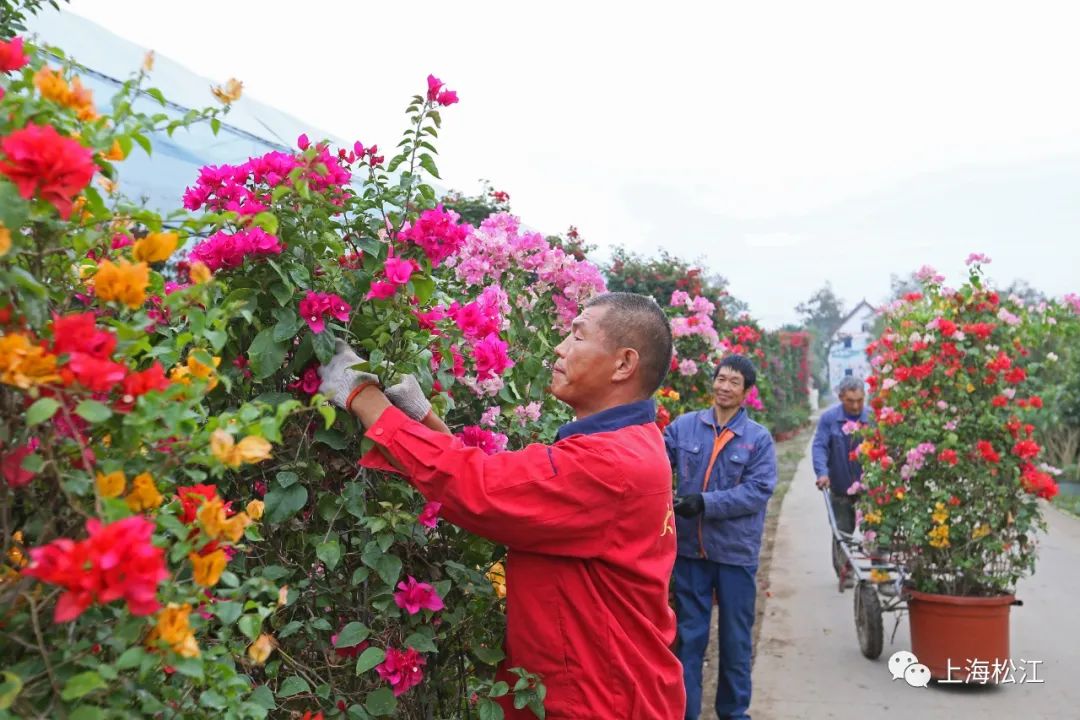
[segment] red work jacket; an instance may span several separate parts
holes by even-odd
[[[564,427],[558,442],[488,456],[478,448],[465,447],[459,439],[429,429],[390,407],[366,433],[403,466],[411,483],[429,500],[441,502],[444,519],[508,547],[506,668],[520,666],[543,677],[548,719],[682,720],[686,701],[680,664],[670,649],[675,633],[675,620],[668,604],[668,586],[676,554],[670,468],[661,432],[648,418],[655,408],[651,400],[613,408]],[[387,470],[389,466],[376,450],[364,457],[364,465]],[[508,718],[534,718],[530,710],[516,711],[508,700],[503,706]]]

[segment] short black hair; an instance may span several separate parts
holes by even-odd
[[[640,294],[621,292],[609,292],[594,297],[585,303],[585,308],[598,307],[609,308],[600,325],[608,341],[618,347],[632,348],[639,353],[643,389],[650,397],[661,386],[669,370],[673,353],[673,341],[669,320],[653,298]]]
[[[753,363],[745,356],[738,354],[731,354],[721,359],[714,370],[713,379],[715,380],[721,368],[730,368],[740,373],[744,379],[744,388],[748,390],[756,385],[757,372]]]

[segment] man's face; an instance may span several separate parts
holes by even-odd
[[[601,322],[608,308],[600,306],[587,308],[574,320],[569,334],[555,349],[557,358],[554,364],[550,389],[554,396],[575,409],[587,405],[607,396],[618,361],[616,349],[610,345],[601,328]]]
[[[864,406],[865,394],[862,390],[850,390],[840,394],[840,400],[844,410],[845,414],[852,417],[861,415]]]
[[[745,399],[748,389],[745,384],[745,379],[741,373],[729,367],[721,367],[718,372],[713,382],[714,402],[715,406],[722,410],[729,410],[741,406]]]

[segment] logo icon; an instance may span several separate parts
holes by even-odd
[[[929,668],[925,665],[919,663],[917,657],[909,651],[897,651],[889,658],[888,665],[893,680],[903,679],[910,687],[927,687],[931,679]]]

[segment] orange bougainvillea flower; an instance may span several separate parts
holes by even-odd
[[[255,663],[261,665],[265,663],[273,651],[274,647],[273,640],[270,635],[263,633],[248,647],[247,652],[250,659]]]
[[[496,562],[485,575],[485,576],[491,583],[497,597],[501,599],[506,597],[506,582],[505,569],[502,563]]]
[[[10,230],[0,222],[0,258],[9,252],[12,246],[12,238]]]
[[[49,353],[43,348],[32,343],[29,337],[19,332],[0,336],[0,382],[23,389],[59,381],[61,377],[56,371],[56,356]]]
[[[223,104],[229,105],[240,98],[243,90],[243,83],[235,78],[231,78],[222,86],[213,86],[211,90],[215,98]]]
[[[140,512],[157,508],[163,503],[164,499],[156,487],[150,473],[145,472],[136,476],[132,482],[132,489],[124,499],[133,512]]]
[[[263,500],[252,500],[247,504],[246,509],[248,516],[253,520],[257,521],[261,519],[264,513],[265,506]]]
[[[44,66],[34,75],[34,85],[44,98],[74,110],[81,121],[89,121],[98,118],[94,105],[92,93],[89,89],[85,88],[78,77],[74,77],[69,84],[64,78],[61,71]]]
[[[197,517],[206,534],[212,539],[223,537],[233,542],[237,542],[243,535],[244,529],[253,522],[246,513],[240,512],[228,518],[223,501],[219,498],[215,497],[202,504],[197,513]]]
[[[189,622],[191,604],[179,605],[171,602],[167,607],[161,610],[154,628],[147,637],[147,644],[152,645],[158,641],[163,641],[170,646],[172,650],[182,657],[192,658],[200,656],[200,651]]]
[[[144,304],[146,297],[146,289],[149,283],[149,266],[144,262],[133,264],[126,260],[120,260],[117,265],[108,260],[104,260],[99,265],[97,273],[93,277],[93,289],[96,296],[105,301],[116,301],[133,308],[138,308]]]
[[[223,549],[218,549],[205,555],[194,553],[189,554],[189,559],[192,564],[194,581],[199,585],[205,587],[213,587],[218,583],[227,563],[227,557]]]
[[[160,233],[150,233],[136,242],[133,249],[133,258],[137,261],[151,263],[160,262],[168,259],[177,248],[179,241],[178,233],[170,232],[162,232]]]
[[[207,265],[200,261],[196,261],[190,265],[189,272],[189,278],[192,283],[199,284],[209,281],[212,277],[212,273]]]
[[[114,498],[120,496],[124,491],[126,484],[126,479],[123,471],[115,471],[108,473],[97,473],[96,478],[96,486],[98,494],[102,497],[107,498]]]
[[[170,379],[175,382],[189,385],[192,377],[208,381],[210,391],[219,383],[213,369],[220,365],[221,358],[217,356],[212,357],[212,365],[202,364],[193,353],[188,355],[186,366],[177,366],[171,370]]]
[[[272,445],[262,437],[248,436],[236,444],[231,434],[224,430],[218,429],[211,434],[211,451],[216,458],[224,464],[234,468],[238,467],[243,464],[252,464],[271,458]]]
[[[102,154],[104,158],[111,161],[120,161],[124,160],[125,156],[122,146],[118,140],[114,140],[109,150]]]

